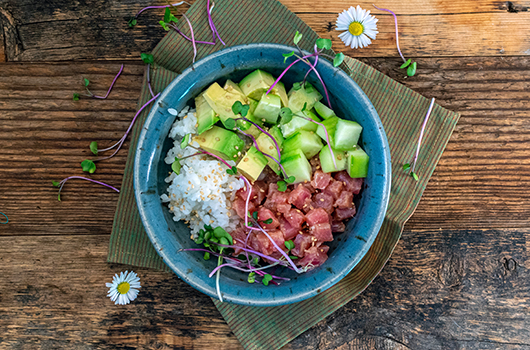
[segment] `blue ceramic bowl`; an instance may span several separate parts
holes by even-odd
[[[292,47],[274,44],[250,44],[231,47],[215,53],[195,63],[194,69],[188,68],[167,87],[152,108],[140,135],[134,170],[134,181],[136,200],[145,229],[158,253],[169,267],[182,279],[198,290],[217,299],[215,279],[207,276],[216,267],[216,259],[204,260],[202,252],[178,252],[183,248],[195,248],[199,247],[190,239],[190,229],[182,222],[174,222],[166,204],[161,203],[160,195],[166,192],[168,186],[164,181],[171,168],[163,161],[173,142],[167,137],[175,117],[168,113],[168,107],[178,110],[193,103],[194,97],[215,81],[224,84],[227,78],[238,82],[248,73],[259,68],[278,76],[286,67],[282,54],[292,52]],[[232,303],[257,306],[275,306],[301,301],[328,289],[348,274],[367,252],[377,235],[386,212],[390,189],[391,171],[389,147],[380,119],[368,98],[354,81],[340,69],[335,68],[325,60],[319,60],[318,69],[328,88],[333,108],[340,117],[357,121],[363,126],[361,144],[370,157],[369,172],[361,197],[357,204],[358,214],[348,222],[345,233],[336,235],[334,241],[330,243],[329,258],[323,265],[302,275],[288,269],[279,268],[273,273],[291,279],[278,286],[247,283],[247,274],[228,268],[222,270],[220,286],[224,300]],[[309,66],[298,62],[282,79],[288,91],[294,82],[302,81]],[[323,94],[322,87],[312,72],[307,80]]]

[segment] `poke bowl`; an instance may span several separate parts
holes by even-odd
[[[326,87],[326,92],[314,73],[306,75],[309,66],[301,63],[292,66],[281,78],[285,91],[290,91],[289,98],[299,90],[302,81],[303,91],[319,95],[321,99],[319,114],[330,114],[321,118],[310,118],[320,121],[299,140],[306,145],[309,135],[321,144],[322,150],[313,155],[309,169],[309,156],[303,157],[305,150],[295,157],[291,153],[283,159],[298,159],[293,164],[264,157],[255,138],[273,139],[271,124],[263,123],[250,123],[259,129],[254,138],[249,130],[240,128],[247,120],[248,105],[241,104],[225,111],[239,115],[237,122],[226,123],[221,114],[210,111],[211,122],[204,128],[195,120],[190,108],[197,108],[197,116],[201,115],[198,99],[206,90],[225,89],[249,77],[262,84],[265,76],[279,77],[290,62],[285,63],[283,54],[288,55],[294,48],[277,44],[261,43],[230,47],[205,57],[183,72],[163,91],[151,110],[140,134],[134,167],[134,182],[136,201],[144,227],[157,252],[168,266],[182,279],[201,292],[225,302],[255,306],[275,306],[298,302],[316,295],[331,287],[348,274],[366,254],[378,234],[386,212],[390,190],[391,174],[389,146],[380,120],[374,107],[361,89],[344,71],[321,59],[317,67]],[[325,166],[336,169],[325,181],[341,183],[335,199],[347,191],[347,181],[336,170],[343,165],[341,174],[349,174],[354,164],[342,165],[340,153],[355,162],[349,151],[340,151],[338,138],[355,143],[352,150],[362,152],[367,167],[360,169],[363,178],[353,197],[346,196],[354,209],[354,215],[334,230],[332,238],[306,246],[319,254],[305,260],[303,253],[294,256],[300,241],[307,237],[307,232],[293,233],[297,237],[274,238],[281,226],[268,217],[262,217],[262,206],[256,202],[255,212],[249,212],[251,196],[258,197],[250,189],[260,181],[268,183],[261,201],[267,201],[266,196],[282,196],[281,192],[295,193],[311,187],[313,195],[311,209],[315,212],[322,198],[314,196],[325,192],[311,186],[316,173],[322,174]],[[210,207],[209,212],[193,213],[185,220],[185,205],[176,209],[172,200],[188,204],[189,196],[185,190],[167,193],[178,186],[174,180],[182,172],[194,172],[205,179],[200,196],[210,196],[224,186],[227,208]],[[347,122],[335,125],[337,130],[347,130],[352,125],[361,127],[354,141],[337,135],[341,131],[333,131],[335,139],[331,139],[325,124],[336,117]],[[293,119],[307,114],[307,103],[299,104],[294,117],[282,111],[277,119],[284,118],[277,128],[293,139],[293,131],[286,131],[286,127]],[[260,236],[266,241],[254,243],[269,245],[269,254],[254,250],[241,234],[242,229],[248,237]],[[289,201],[288,210],[299,212],[304,219],[302,225],[313,233],[314,226],[308,227],[310,210]],[[217,211],[226,211],[226,225],[219,236],[208,223],[214,221]],[[206,130],[202,135],[177,134],[184,125]],[[251,152],[258,152],[261,166],[255,173],[256,165],[245,167]],[[250,110],[258,116],[257,109],[277,108],[264,103],[266,93],[262,91],[260,103]],[[339,208],[336,201],[328,212],[330,228]],[[203,135],[210,134],[225,148],[212,147]],[[261,257],[260,266],[271,266],[266,274],[249,263]],[[237,134],[247,142],[239,147],[227,141]],[[205,241],[216,247],[217,253],[205,254]],[[230,180],[222,187],[210,173]],[[218,171],[201,161],[217,161]],[[235,260],[238,255],[246,255],[245,266]],[[227,156],[226,143],[237,150]],[[226,256],[223,265],[237,265],[218,268],[222,259],[218,255]],[[179,163],[179,159],[195,159],[187,165]],[[246,210],[244,216],[236,206],[236,201]],[[304,267],[298,264],[308,259],[315,259]],[[231,242],[220,240],[227,231]],[[284,101],[278,97],[278,108],[284,106]],[[205,226],[200,232],[194,220]],[[278,158],[284,149],[277,144]],[[189,180],[187,190],[196,186]],[[236,211],[240,217],[235,230]],[[215,103],[210,97],[206,99],[210,106]],[[234,241],[244,248],[236,250]],[[308,171],[311,177],[301,181]],[[323,110],[323,104],[334,109]],[[322,157],[325,152],[329,152],[327,160]],[[285,217],[277,212],[281,221]],[[313,163],[318,157],[322,162]],[[272,167],[277,163],[280,169]]]

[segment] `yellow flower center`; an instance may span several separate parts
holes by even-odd
[[[118,285],[117,290],[120,294],[126,294],[130,289],[130,284],[127,282],[122,282]]]
[[[349,31],[353,36],[357,36],[361,35],[364,31],[364,28],[362,24],[358,22],[352,22],[349,26]]]

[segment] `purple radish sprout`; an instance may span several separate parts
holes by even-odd
[[[273,279],[279,279],[288,281],[291,279],[287,278],[278,276],[270,274]],[[266,273],[260,270],[255,270],[257,274],[261,275],[259,276],[264,276]]]
[[[302,60],[305,59],[316,56],[314,55],[316,54],[310,54],[312,55],[307,55],[292,62],[280,75],[277,79],[271,86],[268,90],[267,89],[266,95],[268,95],[276,85],[287,72],[293,65]]]
[[[256,255],[268,260],[276,262],[280,265],[291,268],[289,267],[291,266],[286,265],[286,261],[281,261],[283,260],[276,259],[270,256],[265,255],[257,251],[247,248],[238,246],[230,245],[225,245],[220,243],[212,242],[214,241],[210,241],[208,242],[216,245],[220,247],[236,249],[239,249]]]
[[[121,74],[123,70],[124,66],[122,63],[120,70],[119,71],[112,82],[105,96],[102,96],[92,95],[93,98],[102,99],[106,99],[110,93],[116,81]]]
[[[326,139],[331,156],[332,157],[335,169],[337,170],[336,160],[331,146],[330,141],[329,135],[327,129],[323,124],[305,116],[297,115],[299,117],[314,123],[323,127],[324,131],[326,135]]]
[[[185,35],[177,26],[172,24],[167,24],[171,27],[180,35],[185,39],[191,42],[192,40],[192,39]],[[196,40],[195,42],[198,44],[202,44],[215,45],[215,42],[200,41]]]
[[[58,199],[60,202],[60,194],[64,185],[68,180],[73,179],[80,179],[95,183],[106,187],[111,189],[119,193],[120,191],[116,188],[112,186],[105,183],[88,178],[84,177],[76,176],[71,176],[64,179],[60,182],[60,186],[58,195]]]
[[[148,86],[151,96],[154,97],[154,94],[151,86],[150,77],[150,64],[147,64],[147,70],[146,74]]]
[[[158,93],[139,109],[135,115],[131,123],[125,133],[123,137],[114,145],[110,148],[104,150],[108,150],[113,148],[117,146],[117,147],[114,153],[110,156],[94,160],[95,161],[99,161],[113,157],[120,149],[126,139],[126,138],[128,134],[132,128],[138,116],[143,110],[143,109],[156,99],[161,94],[159,93]]]
[[[194,63],[197,55],[197,48],[195,40],[193,28],[191,23],[185,14],[181,15],[184,17],[187,22],[190,29],[192,45],[193,45],[194,57],[193,55],[192,63]]]
[[[222,158],[216,155],[206,151],[197,149],[197,150],[203,154],[206,154],[211,156],[217,159],[227,166],[230,169],[233,167]]]
[[[314,65],[313,65],[307,60],[301,60],[305,63],[308,64],[315,73],[317,76],[323,87],[328,104],[329,108],[332,109],[332,108],[328,92],[325,84],[322,78],[318,72],[315,66],[316,66],[316,61]],[[316,50],[316,45],[315,48],[315,52],[316,57],[318,57],[318,53]]]
[[[243,118],[235,118],[235,120],[244,120],[252,124],[262,132],[272,139],[276,147],[278,155],[278,161],[281,161],[281,157],[280,148],[275,138],[270,134],[262,128],[257,124],[251,121],[245,117],[241,117]]]
[[[263,152],[259,147],[255,138],[253,135],[245,133],[245,132],[238,128],[239,132],[248,137],[251,138],[254,144],[255,148],[265,156],[271,159],[277,163],[281,169],[282,172],[285,178],[288,178],[287,174],[284,168],[280,162],[280,161],[268,154]]]
[[[232,263],[226,263],[216,267],[209,275],[210,278],[219,270],[223,267],[231,267],[233,268],[241,271],[250,273],[251,272],[255,272],[260,271],[260,272],[265,269],[273,267],[278,265],[277,263],[254,269],[247,269],[236,265]],[[284,279],[289,280],[289,279],[281,277],[278,278],[280,279]]]
[[[196,251],[207,252],[213,255],[218,257],[220,256],[226,259],[234,261],[240,263],[244,263],[242,260],[225,255],[214,252],[213,251],[201,248],[189,248],[185,249],[181,249],[177,252],[184,251]]]
[[[388,12],[393,15],[395,23],[396,41],[396,43],[397,49],[404,63],[408,62],[407,61],[403,55],[400,49],[399,43],[398,24],[397,18],[396,14],[392,11],[388,9],[386,9],[380,8],[373,4],[374,7],[379,10]]]
[[[208,18],[211,30],[215,34],[214,39],[215,42],[215,36],[217,36],[217,37],[224,46],[226,46],[225,42],[223,41],[218,32],[214,24],[213,20],[211,16],[211,11],[215,5],[215,2],[210,9],[210,0],[208,0],[207,3],[207,8]]]
[[[312,66],[312,69],[311,69],[307,71],[306,75],[304,77],[303,81],[302,86],[305,86],[305,81],[306,83],[307,78],[313,68],[314,69],[316,69],[316,66],[318,63],[319,56],[317,55],[315,58],[315,60]]]
[[[173,4],[157,6],[149,6],[142,9],[136,14],[135,18],[137,19],[141,13],[147,10],[152,9],[160,9],[164,8],[171,7],[179,6],[185,3],[191,6],[191,4],[185,1],[181,1],[181,2]]]
[[[431,113],[434,106],[435,98],[432,98],[429,108],[426,115],[423,123],[418,141],[417,149],[413,161],[411,171],[413,174],[415,169],[416,163],[418,158],[422,140],[425,128],[428,121]]]

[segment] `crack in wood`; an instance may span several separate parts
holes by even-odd
[[[0,22],[2,22],[3,34],[4,39],[5,61],[15,61],[18,55],[23,51],[23,47],[22,42],[20,38],[20,34],[17,28],[15,20],[11,13],[4,8],[0,7]]]
[[[524,6],[518,4],[514,4],[514,3],[510,1],[505,1],[507,2],[504,2],[499,5],[499,9],[504,10],[505,10],[510,13],[513,13],[524,12],[528,11],[528,7],[524,7]]]

